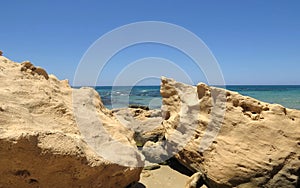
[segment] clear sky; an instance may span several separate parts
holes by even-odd
[[[123,25],[140,21],[161,21],[176,24],[191,31],[204,41],[217,59],[223,73],[226,84],[300,84],[300,1],[294,0],[221,0],[217,1],[213,0],[208,1],[194,0],[187,1],[167,0],[129,0],[125,1],[103,0],[89,0],[63,1],[53,0],[49,1],[27,0],[8,0],[0,2],[1,10],[0,33],[0,48],[6,57],[18,62],[29,60],[38,66],[44,67],[50,73],[54,74],[61,79],[68,79],[72,82],[76,68],[81,58],[90,45],[105,33]],[[139,59],[153,56],[168,59],[175,62],[190,75],[194,82],[205,81],[205,78],[194,69],[188,58],[168,47],[154,44],[147,44],[128,48],[117,54],[105,68],[100,76],[98,85],[110,85],[117,74],[128,64]]]

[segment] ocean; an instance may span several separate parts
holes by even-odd
[[[95,88],[100,95],[103,102],[106,107],[110,109],[115,108],[119,108],[126,107],[130,104],[140,105],[147,106],[151,109],[157,109],[161,107],[160,86],[133,86],[135,87],[121,86],[114,87],[108,86],[97,86]],[[300,109],[300,86],[296,85],[228,85],[225,89],[238,92],[243,95],[249,96],[265,102],[271,103],[275,103],[280,104],[288,108],[296,109]]]

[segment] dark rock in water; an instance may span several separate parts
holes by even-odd
[[[145,106],[137,104],[131,104],[127,107],[132,108],[139,108],[145,110],[149,110],[149,107],[147,106]]]

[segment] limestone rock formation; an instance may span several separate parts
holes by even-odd
[[[175,156],[180,162],[193,171],[202,174],[199,180],[204,182],[204,184],[211,188],[228,187],[283,187],[287,188],[292,187],[300,187],[300,111],[286,108],[277,104],[268,104],[246,96],[220,88],[210,87],[202,83],[197,85],[197,87],[186,85],[167,78],[162,78],[161,92],[163,99],[163,110],[166,118],[163,122],[166,132],[165,136],[169,143],[173,142],[177,143],[181,141],[185,143],[180,151]],[[189,131],[193,131],[191,135]]]
[[[112,141],[123,143],[129,147],[133,146],[132,132],[126,129],[112,116],[111,112],[104,107],[98,94],[91,89],[72,89],[66,80],[59,81],[54,75],[48,75],[43,69],[35,68],[29,61],[22,64],[13,62],[2,56],[0,58],[0,187],[101,187],[106,188],[125,187],[130,184],[139,180],[141,168],[122,166],[107,159],[97,154],[93,148],[89,146],[77,127],[77,120],[87,127],[94,126],[82,120],[90,116],[83,114],[75,119],[73,108],[80,111],[81,107],[85,105],[85,109],[92,111],[96,111],[97,117],[102,123],[105,130],[112,136],[103,138],[99,144],[102,146],[109,146]],[[124,154],[124,151],[119,151],[119,153],[123,152],[125,163],[127,159],[129,164],[142,162],[141,156],[133,150],[128,154]],[[72,100],[72,96],[74,92],[78,96],[77,101],[73,107]],[[89,99],[83,99],[86,94]],[[100,137],[103,135],[95,135]]]

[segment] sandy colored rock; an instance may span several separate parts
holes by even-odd
[[[186,183],[185,186],[185,188],[198,188],[198,185],[200,181],[204,181],[202,180],[203,176],[202,172],[198,172],[194,174],[190,177],[189,178]],[[202,184],[203,186],[200,188],[204,188],[205,184],[204,186],[203,183]]]
[[[177,153],[175,157],[183,164],[190,169],[196,172],[201,172],[204,176],[205,182],[208,187],[216,188],[221,187],[284,187],[289,188],[296,187],[300,187],[300,111],[286,108],[277,104],[268,104],[246,96],[243,96],[237,93],[214,87],[209,87],[202,83],[196,87],[183,84],[167,78],[162,78],[161,92],[163,97],[163,105],[164,113],[170,115],[164,120],[163,124],[166,130],[166,139],[170,142],[178,142],[186,140],[175,140],[176,136],[183,138],[187,131],[186,143],[181,151]],[[196,115],[187,117],[186,112]],[[188,133],[191,129],[193,134]]]
[[[147,188],[157,188],[162,187],[169,188],[184,188],[187,181],[189,177],[178,172],[172,169],[168,166],[162,165],[161,168],[154,170],[148,171],[150,170],[143,170],[140,182]],[[137,186],[133,188],[139,188],[139,186]],[[141,185],[140,188],[142,187]]]
[[[0,187],[99,187],[108,188],[125,187],[130,184],[139,180],[141,168],[127,167],[114,163],[104,158],[95,152],[94,148],[90,147],[80,132],[74,114],[73,108],[77,109],[81,109],[79,105],[86,102],[84,98],[78,97],[73,107],[72,98],[73,90],[79,96],[90,94],[85,97],[91,97],[86,109],[96,111],[97,117],[103,124],[104,129],[109,133],[110,137],[102,140],[101,145],[109,146],[111,141],[117,142],[132,147],[134,142],[131,135],[133,133],[123,127],[111,114],[111,112],[104,107],[98,94],[91,89],[84,89],[74,90],[69,86],[68,81],[61,81],[51,74],[47,80],[42,70],[40,75],[31,73],[33,65],[29,62],[21,64],[13,62],[2,56],[0,58],[0,157]],[[131,163],[132,161],[138,163],[142,160],[139,154],[132,151],[127,155],[123,153],[125,162]],[[26,70],[21,71],[21,66],[26,68]],[[93,126],[86,122],[85,126]],[[35,70],[41,70],[37,67]]]

